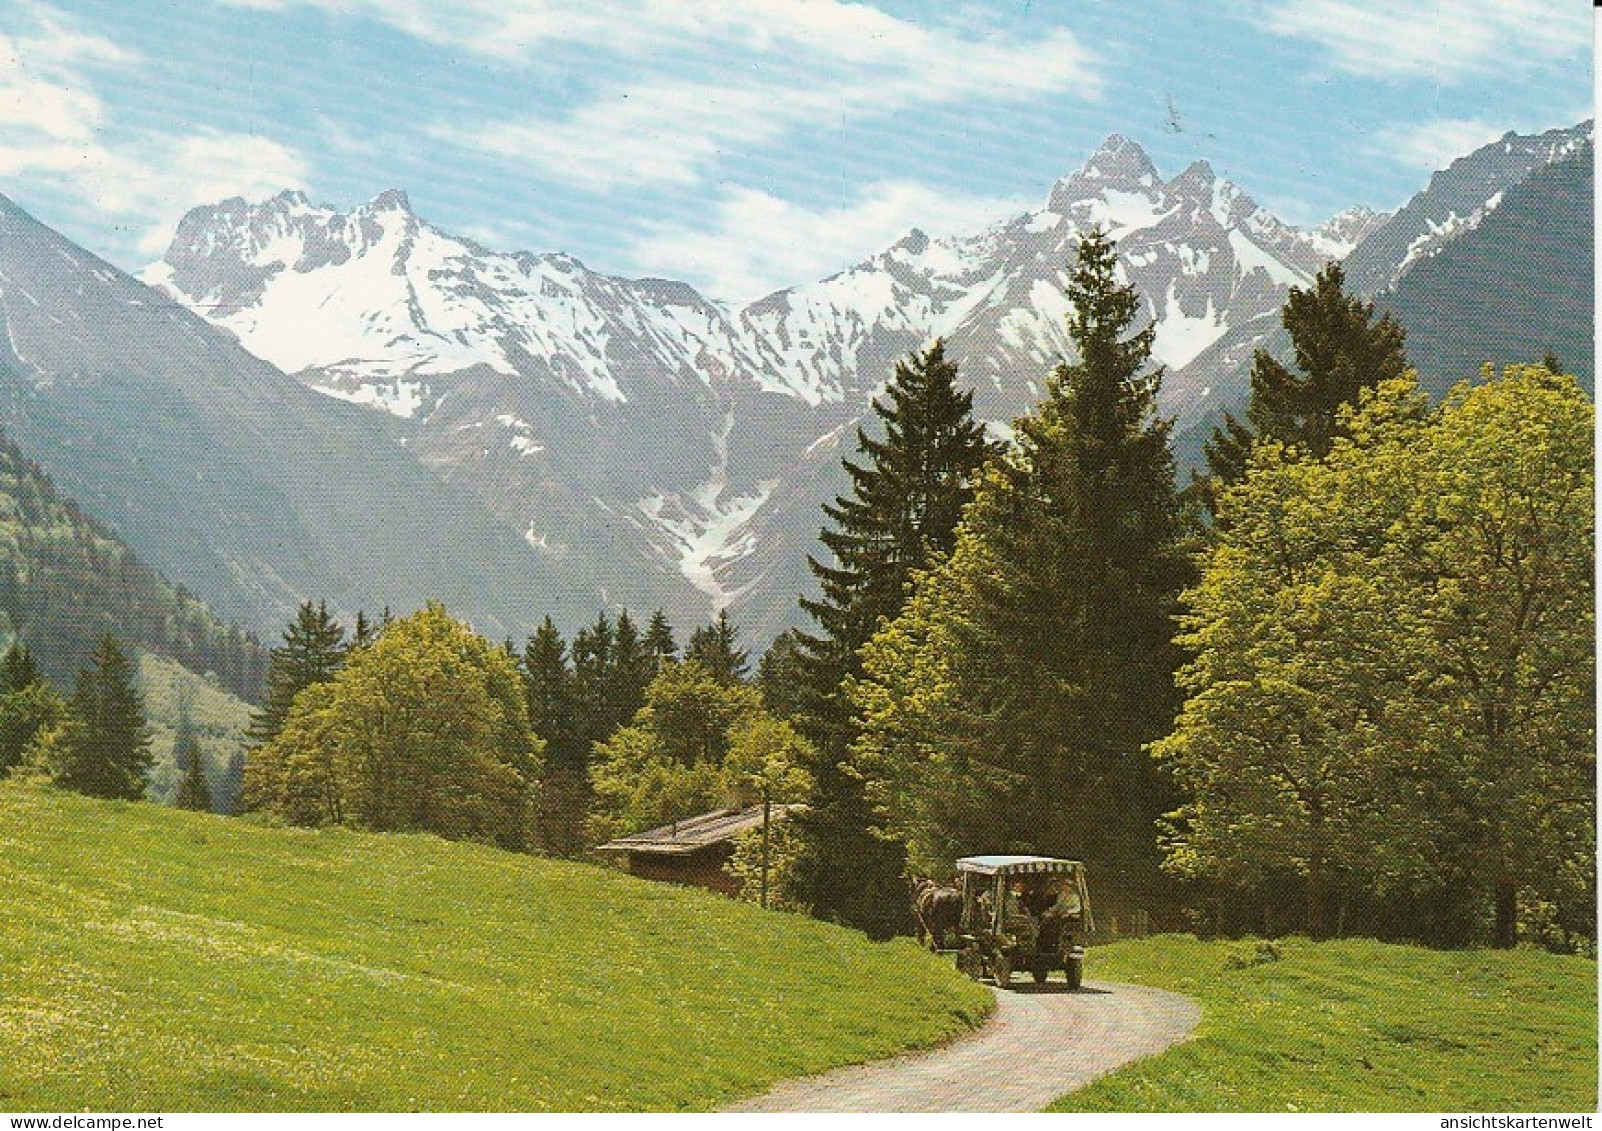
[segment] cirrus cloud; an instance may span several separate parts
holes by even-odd
[[[1397,4],[1382,0],[1293,0],[1259,7],[1256,20],[1274,33],[1316,42],[1326,50],[1335,68],[1362,77],[1397,78],[1429,78],[1450,82],[1483,70],[1569,59],[1592,49],[1592,20],[1586,10],[1575,4],[1536,0],[1499,0],[1495,3],[1463,4],[1434,0]]]
[[[916,226],[929,233],[971,233],[1025,209],[1025,202],[1004,198],[955,196],[919,183],[888,181],[867,185],[854,199],[841,205],[810,209],[749,188],[735,188],[718,201],[705,223],[695,226],[658,224],[631,242],[629,251],[637,270],[689,279],[706,292],[726,301],[745,302],[789,285],[829,275],[855,263],[873,250],[884,248]]]
[[[232,195],[259,195],[305,184],[309,172],[306,161],[293,149],[264,137],[205,128],[189,133],[140,131],[109,139],[107,113],[95,90],[95,73],[104,68],[134,69],[146,63],[137,53],[86,31],[50,5],[34,4],[19,8],[17,23],[27,30],[0,37],[0,176],[29,178],[74,201],[79,208],[124,219],[138,231],[137,248],[146,254],[163,251],[176,223],[188,208]]]

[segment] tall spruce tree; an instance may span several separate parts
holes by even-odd
[[[28,648],[19,642],[14,642],[0,660],[0,696],[22,691],[39,682],[42,678],[37,662]]]
[[[183,775],[175,801],[176,808],[206,812],[212,811],[213,804],[204,769],[203,753],[188,709],[181,706],[174,747],[174,757],[177,767]]]
[[[1401,376],[1408,366],[1404,347],[1405,333],[1387,312],[1375,320],[1374,305],[1344,292],[1344,274],[1340,263],[1331,263],[1318,273],[1311,288],[1292,288],[1282,312],[1282,324],[1291,337],[1296,372],[1265,351],[1255,351],[1250,372],[1250,389],[1246,423],[1229,414],[1203,447],[1209,473],[1202,482],[1204,503],[1213,511],[1218,490],[1243,478],[1252,445],[1260,440],[1273,439],[1320,459],[1327,455],[1338,432],[1337,414],[1341,406],[1356,403],[1360,392]]]
[[[605,689],[607,714],[614,727],[626,724],[644,704],[646,689],[656,674],[657,664],[647,640],[640,635],[626,609],[619,614],[616,624]]]
[[[308,687],[331,679],[343,665],[348,649],[343,628],[330,617],[325,601],[314,605],[308,600],[299,607],[295,620],[283,633],[283,644],[269,652],[266,699],[261,710],[253,716],[247,734],[247,746],[258,748],[275,738],[281,730],[295,696]],[[363,616],[357,622],[364,628],[363,643],[374,638]],[[384,615],[386,624],[389,616],[387,608]]]
[[[664,611],[658,609],[653,615],[648,625],[644,639],[647,652],[652,659],[653,669],[653,677],[666,664],[676,661],[678,657],[678,648],[672,628]]]
[[[584,759],[575,735],[573,673],[568,661],[567,646],[552,619],[548,615],[527,644],[521,662],[531,730],[546,743],[546,765],[583,766]]]
[[[738,632],[729,619],[726,611],[720,611],[716,621],[693,632],[685,652],[685,660],[698,662],[720,683],[727,687],[745,682],[749,667],[747,651],[738,647]]]
[[[1170,425],[1153,411],[1162,371],[1151,365],[1152,327],[1133,331],[1142,302],[1132,287],[1118,283],[1114,245],[1095,231],[1082,238],[1068,286],[1069,332],[1080,358],[1049,377],[1047,396],[1034,413],[1015,422],[1016,447],[981,479],[952,557],[924,578],[906,612],[881,630],[865,650],[867,677],[852,689],[866,731],[858,748],[881,817],[893,833],[904,834],[918,862],[931,866],[957,852],[1035,852],[1084,858],[1110,891],[1146,901],[1158,885],[1155,819],[1172,804],[1142,747],[1165,733],[1177,708],[1173,613],[1189,570],[1169,442]]]
[[[802,691],[804,676],[796,630],[786,629],[777,636],[759,660],[755,683],[762,696],[765,709],[777,718],[789,720],[800,714],[803,708]]]
[[[848,762],[855,731],[845,685],[862,673],[858,651],[880,624],[900,612],[913,574],[950,550],[976,474],[996,450],[972,415],[972,391],[957,388],[958,370],[940,341],[898,363],[883,396],[872,403],[883,437],[857,429],[858,462],[843,461],[853,489],[823,508],[830,525],[819,533],[833,563],[808,558],[821,587],[820,599],[802,599],[803,608],[817,623],[817,633],[797,633],[795,663],[800,679],[797,724],[816,750],[808,808],[796,818],[802,847],[795,871],[798,898],[821,917],[837,918],[882,936],[897,929],[905,915],[904,855],[899,845],[874,835],[875,817]]]
[[[574,635],[571,647],[575,711],[574,720],[578,746],[586,765],[594,743],[604,740],[621,723],[608,708],[608,698],[615,632],[614,623],[603,611],[592,626],[582,628]]]
[[[94,797],[135,800],[142,798],[153,759],[142,697],[136,686],[134,666],[113,637],[104,636],[91,655],[89,667],[80,670],[69,710],[77,725],[71,729],[71,736],[57,752],[51,771],[55,784]]]
[[[547,616],[527,645],[521,663],[531,731],[545,743],[545,760],[536,801],[535,834],[540,848],[555,856],[573,856],[581,851],[591,798],[587,772],[588,747],[578,732],[575,678],[568,661],[567,648],[554,622]]]

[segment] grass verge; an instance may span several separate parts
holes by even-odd
[[[275,829],[150,805],[90,801],[25,782],[0,782],[0,1110],[705,1110],[794,1076],[940,1042],[978,1023],[991,1006],[989,994],[907,941],[875,946],[854,932],[592,867],[552,862],[424,837]]]
[[[1198,941],[1186,936],[1162,936],[1094,948],[1087,977],[1141,983],[1186,994],[1200,1002],[1204,1016],[1193,1040],[1156,1057],[1133,1064],[1054,1102],[1051,1111],[1595,1111],[1598,1098],[1597,966],[1594,961],[1529,950],[1446,952],[1357,940],[1318,943],[1294,939],[1273,943],[1274,959],[1265,944]]]

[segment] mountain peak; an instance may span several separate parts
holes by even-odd
[[[411,216],[412,212],[408,194],[403,189],[389,189],[372,198],[362,209],[366,212],[387,212],[391,211],[405,213]]]
[[[1148,177],[1156,179],[1157,171],[1149,156],[1139,144],[1121,134],[1114,133],[1108,136],[1096,150],[1081,171],[1081,175],[1091,176],[1104,180],[1129,180],[1142,181]]]
[[[1187,185],[1209,186],[1216,182],[1218,178],[1213,168],[1206,159],[1198,159],[1189,166],[1169,183],[1169,188],[1174,189]]]
[[[1125,136],[1116,133],[1108,136],[1078,171],[1058,181],[1053,188],[1047,207],[1052,211],[1062,214],[1075,203],[1110,189],[1129,191],[1155,188],[1160,180],[1156,168],[1143,148]]]

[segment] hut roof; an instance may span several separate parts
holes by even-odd
[[[690,817],[673,823],[612,840],[597,847],[596,851],[638,853],[661,855],[687,855],[730,840],[741,833],[761,826],[763,809],[760,804],[747,807],[720,809]],[[771,807],[772,819],[778,819],[801,806],[794,804],[775,805]]]

